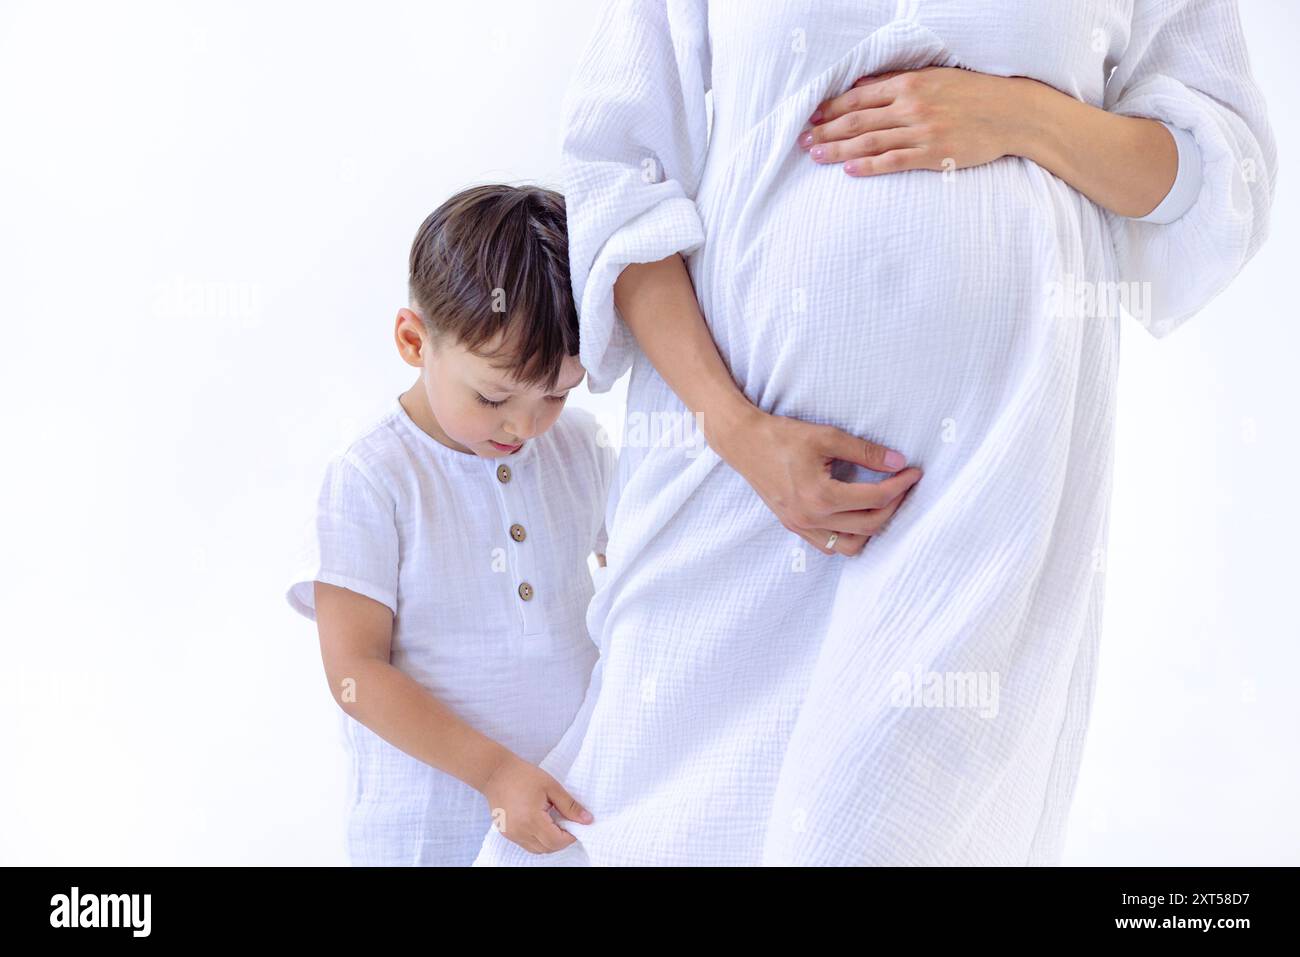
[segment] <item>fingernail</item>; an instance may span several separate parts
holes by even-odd
[[[901,454],[890,449],[884,456],[884,463],[888,468],[895,469],[902,468],[906,463],[906,458]]]
[[[823,159],[825,157],[826,149],[824,146],[820,145],[812,148],[810,154],[814,159],[819,160]]]
[[[585,823],[592,823],[593,817],[589,811],[584,810],[581,816],[582,821]]]
[[[814,125],[820,122],[823,118],[823,111],[819,109],[810,117],[809,122]]]
[[[854,174],[858,172],[858,164],[853,162],[845,163],[844,171],[849,174]]]
[[[808,146],[812,143],[813,135],[811,130],[800,135],[798,139],[799,146]]]

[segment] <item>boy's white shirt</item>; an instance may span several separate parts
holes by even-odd
[[[598,440],[599,424],[588,410],[567,407],[552,428],[507,457],[487,458],[460,452],[439,443],[415,424],[395,397],[392,406],[329,460],[299,566],[285,597],[295,610],[314,621],[314,581],[343,586],[385,604],[394,612],[391,662],[452,708],[459,717],[529,761],[539,762],[563,734],[580,706],[598,653],[587,632],[585,614],[594,589],[587,556],[606,550],[605,506],[617,459],[614,449]],[[340,724],[351,754],[347,820],[349,858],[356,865],[470,864],[492,823],[484,797],[462,782],[401,751],[340,710]],[[519,595],[524,582],[531,586],[531,598]],[[523,527],[521,541],[511,535],[515,524]]]

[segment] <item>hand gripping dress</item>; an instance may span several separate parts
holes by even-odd
[[[593,824],[563,823],[577,841],[560,852],[535,856],[489,830],[474,865],[1010,865],[1058,863],[1094,691],[1105,566],[1121,305],[1156,338],[1168,335],[1221,291],[1266,238],[1276,149],[1232,0],[790,0],[632,0],[611,4],[599,22],[566,100],[564,163],[574,289],[581,313],[581,359],[598,393],[631,368],[622,456],[607,509],[609,556],[586,621],[601,654],[577,719],[541,764],[595,815]],[[1035,163],[1017,156],[958,171],[913,170],[862,178],[811,160],[795,143],[816,105],[867,74],[931,65],[1030,77],[1112,112],[1156,118],[1191,134],[1202,158],[1201,186],[1187,212],[1168,224],[1126,219],[1105,210]],[[858,557],[823,556],[784,528],[743,479],[704,444],[683,405],[644,356],[613,306],[612,285],[626,264],[654,261],[682,252],[704,316],[738,387],[761,410],[834,426],[901,451],[925,473],[887,527]],[[836,477],[875,481],[885,476],[849,465]]]

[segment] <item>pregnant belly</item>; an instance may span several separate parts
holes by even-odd
[[[719,350],[747,397],[765,411],[833,425],[900,449],[915,459],[957,431],[985,429],[1001,395],[1014,388],[1045,331],[1045,284],[1059,264],[1051,209],[1068,189],[1028,161],[1011,157],[955,173],[912,171],[860,178],[847,176],[840,166],[820,166],[801,154],[792,158],[766,186],[746,195],[737,178],[701,191],[708,241],[690,260],[692,277]]]

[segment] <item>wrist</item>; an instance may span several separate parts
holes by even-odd
[[[1011,113],[1007,126],[1007,147],[1009,155],[1022,156],[1049,170],[1054,167],[1057,143],[1054,131],[1058,128],[1054,120],[1062,98],[1068,97],[1038,81],[1025,77],[1012,77],[1014,94],[1011,100]]]
[[[765,414],[758,409],[737,389],[709,407],[708,411],[699,414],[700,429],[708,445],[725,461],[732,462],[738,447],[746,443],[746,435]]]
[[[478,792],[486,796],[487,791],[493,780],[500,770],[516,757],[509,749],[492,739],[488,738],[484,746],[485,756],[476,780],[466,782]]]

